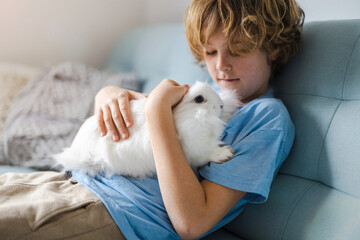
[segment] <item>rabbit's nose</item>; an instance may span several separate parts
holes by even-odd
[[[220,105],[220,108],[223,109],[223,105]]]

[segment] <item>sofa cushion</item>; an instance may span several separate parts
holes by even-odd
[[[227,225],[225,229],[246,239],[265,239],[270,240],[289,239],[293,240],[300,239],[314,240],[323,239],[359,239],[360,234],[359,221],[360,202],[358,198],[330,188],[323,184],[318,182],[283,174],[279,174],[273,184],[267,203],[258,205],[249,205],[239,217]]]
[[[297,133],[293,149],[288,159],[282,167],[281,172],[321,182],[345,192],[360,197],[360,175],[355,173],[360,171],[360,162],[355,159],[360,155],[360,127],[357,123],[360,119],[360,36],[360,20],[352,20],[348,21],[316,22],[305,26],[303,46],[297,57],[287,65],[277,83],[278,95],[284,100],[295,123]]]
[[[359,20],[346,20],[342,21],[315,22],[306,24],[304,30],[304,39],[299,54],[287,64],[283,74],[276,80],[279,84],[277,86],[279,91],[288,94],[295,94],[310,95],[340,99],[347,100],[353,100],[360,99],[360,84],[358,80],[360,77],[360,70],[359,65],[360,57],[359,48],[360,50],[359,33],[360,29]]]
[[[222,228],[210,234],[203,238],[201,239],[204,240],[241,240],[242,238]]]
[[[29,173],[34,172],[37,170],[30,168],[22,167],[18,166],[4,165],[0,165],[0,175],[6,173],[10,172],[17,173]]]

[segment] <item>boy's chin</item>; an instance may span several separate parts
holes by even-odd
[[[240,80],[239,79],[236,79],[232,80],[218,80],[217,83],[221,89],[232,89],[236,90],[238,88],[238,84]]]

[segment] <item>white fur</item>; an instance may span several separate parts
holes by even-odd
[[[129,139],[115,142],[111,138],[109,134],[104,137],[100,137],[97,128],[97,122],[95,116],[88,118],[81,127],[74,140],[70,148],[66,148],[63,152],[54,156],[57,163],[63,166],[65,170],[69,170],[78,169],[91,175],[95,175],[100,172],[108,176],[115,174],[119,174],[134,177],[142,177],[153,175],[156,171],[144,110],[145,100],[145,99],[133,100],[129,103],[134,124],[129,130],[130,135]],[[191,166],[195,168],[206,164],[211,161],[219,163],[223,162],[231,158],[233,154],[232,149],[222,143],[219,139],[223,131],[225,124],[225,120],[229,120],[235,110],[235,105],[236,99],[234,91],[227,91],[221,94],[225,101],[223,102],[218,94],[213,91],[207,84],[198,82],[192,86],[179,104],[174,108],[173,113],[178,136],[180,142],[185,155]],[[196,103],[194,99],[200,95],[204,96],[205,101],[201,103]],[[224,119],[221,118],[222,112]]]

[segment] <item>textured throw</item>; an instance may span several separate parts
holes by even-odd
[[[0,62],[0,131],[2,131],[4,127],[5,122],[8,115],[9,109],[13,99],[16,95],[26,84],[28,80],[32,78],[39,73],[39,69],[34,67],[22,64],[11,63],[5,62]]]
[[[16,97],[13,103],[5,124],[3,133],[2,156],[0,162],[4,164],[17,165],[44,170],[51,169],[53,166],[52,154],[60,152],[65,147],[70,146],[72,141],[83,121],[93,113],[93,106],[95,94],[104,86],[109,85],[128,85],[132,82],[136,82],[135,74],[119,74],[110,76],[103,72],[89,68],[80,63],[67,62],[63,64],[47,69],[40,75],[30,81]]]

